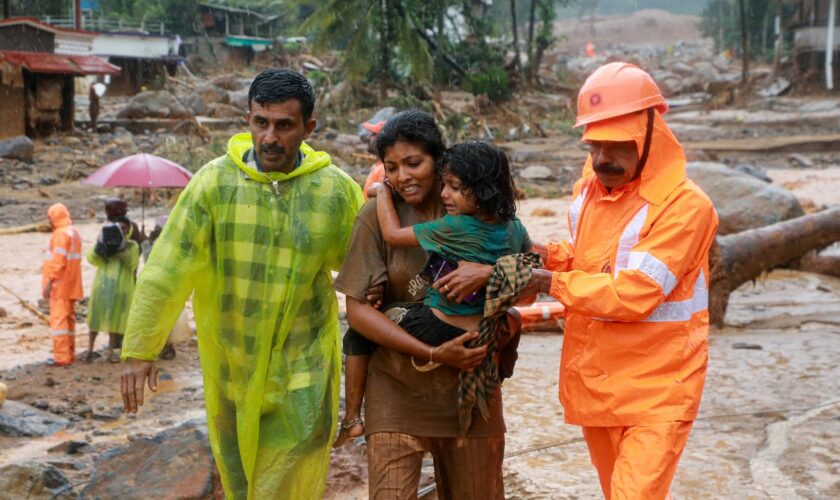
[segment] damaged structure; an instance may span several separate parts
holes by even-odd
[[[91,53],[95,34],[78,30],[57,28],[29,18],[13,18],[0,21],[0,99],[4,104],[0,109],[0,139],[22,135],[34,136],[60,130],[68,131],[74,128],[74,77],[88,75],[115,75],[120,72],[120,68]]]

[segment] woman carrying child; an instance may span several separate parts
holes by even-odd
[[[485,358],[486,348],[467,349],[463,343],[477,336],[476,302],[461,311],[453,304],[456,294],[451,290],[431,292],[428,283],[419,274],[427,260],[426,250],[418,246],[398,246],[387,243],[377,213],[379,199],[374,198],[365,205],[357,218],[347,258],[334,286],[347,296],[348,321],[352,329],[363,335],[345,335],[347,409],[337,444],[364,433],[368,444],[369,489],[371,498],[411,498],[416,496],[424,452],[432,452],[439,498],[503,498],[502,466],[505,430],[500,389],[490,399],[488,419],[476,418],[464,437],[459,435],[458,404],[458,371],[472,369]],[[502,154],[474,144],[454,151],[458,168],[449,162],[443,172],[451,174],[442,199],[440,164],[445,152],[442,138],[431,116],[418,110],[396,114],[387,121],[377,141],[378,154],[384,162],[388,184],[395,194],[392,201],[398,225],[414,233],[413,225],[422,223],[416,242],[426,242],[451,259],[483,252],[473,243],[460,249],[462,237],[453,235],[460,251],[454,252],[434,235],[447,224],[436,220],[447,214],[456,229],[482,226],[486,236],[501,228],[503,252],[523,252],[531,244],[513,217],[513,188],[509,171],[503,174]],[[489,277],[491,266],[460,262],[449,283],[458,283],[458,299],[484,287]],[[489,158],[496,185],[490,190],[478,189],[471,170],[460,171],[461,156]],[[406,309],[401,325],[432,334],[423,341],[389,319],[400,309]],[[367,290],[384,284],[383,304],[371,303]],[[486,203],[488,192],[509,193],[501,196],[511,203]],[[414,366],[444,364],[435,370],[421,371]],[[359,419],[364,395],[366,422]],[[480,191],[482,211],[478,211],[479,199],[468,191]],[[428,291],[434,296],[426,307],[422,303]],[[488,255],[474,260],[482,262],[496,261]],[[413,327],[405,323],[406,318],[413,318]],[[500,211],[489,207],[506,207]]]

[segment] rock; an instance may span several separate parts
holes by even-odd
[[[804,215],[804,211],[795,195],[784,188],[764,182],[753,176],[730,168],[720,163],[704,162],[690,162],[687,167],[688,177],[695,181],[712,200],[720,220],[718,234],[724,235],[764,226]]]
[[[765,170],[759,167],[747,164],[740,164],[735,167],[735,170],[745,173],[765,182],[772,183],[772,179],[768,175]]]
[[[248,109],[248,93],[247,89],[242,91],[229,91],[229,101],[227,104],[238,107],[239,109],[246,110]],[[223,101],[221,104],[225,104]]]
[[[27,136],[17,136],[4,140],[0,140],[0,157],[5,158],[23,160],[21,161],[31,162],[33,158],[34,148],[33,142]]]
[[[754,350],[762,350],[763,348],[761,345],[741,342],[737,342],[731,345],[733,349]]]
[[[8,315],[7,309],[0,307],[0,318],[6,318]]]
[[[242,109],[226,104],[209,104],[207,116],[218,118],[239,118],[244,119],[246,113],[246,109]]]
[[[8,392],[7,386],[3,383],[0,382],[0,406],[1,408],[6,400],[7,390]]]
[[[42,499],[46,500],[59,499],[68,499],[75,498],[71,490],[72,486],[68,479],[59,469],[52,465],[30,461],[22,463],[11,464],[0,468],[0,488],[3,498],[18,498],[31,500]]]
[[[205,425],[195,422],[189,422],[150,437],[137,437],[128,446],[109,450],[96,458],[94,472],[80,496],[87,498],[124,498],[127,492],[142,492],[143,498],[211,498],[215,495],[221,495],[220,484],[214,460],[210,449]]]
[[[118,118],[130,119],[143,118],[186,118],[192,115],[175,97],[171,92],[165,91],[146,91],[138,94],[132,97],[127,107],[122,110],[117,114]]]
[[[51,435],[69,425],[69,420],[16,401],[8,400],[0,408],[0,435],[11,437],[38,437]]]
[[[52,387],[56,385],[56,381],[51,377],[47,377],[44,384],[47,387]]]
[[[59,182],[58,180],[48,175],[46,175],[41,177],[39,181],[40,185],[44,186],[48,186],[58,184]]]
[[[801,154],[793,153],[788,156],[788,160],[792,166],[796,167],[807,168],[811,168],[815,165],[809,158]]]
[[[181,100],[194,115],[206,115],[208,108],[201,96],[196,92],[195,92],[185,97],[181,98]]]
[[[228,91],[212,84],[206,84],[197,89],[198,94],[205,104],[209,105],[212,104],[229,104],[231,100],[231,93]],[[245,92],[246,97],[247,99],[247,92]]]
[[[210,80],[212,84],[223,89],[233,91],[240,90],[243,86],[237,77],[233,74],[228,74],[224,75],[220,75]]]
[[[531,165],[518,172],[519,177],[529,180],[549,180],[553,179],[553,172],[548,167],[541,165]]]
[[[69,455],[73,455],[82,452],[88,451],[90,447],[89,443],[80,441],[69,440],[61,443],[48,449],[48,453],[64,453]]]

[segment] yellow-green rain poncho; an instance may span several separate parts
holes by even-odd
[[[337,419],[340,378],[339,326],[331,270],[337,270],[344,259],[354,219],[363,201],[360,186],[332,163],[329,155],[301,144],[302,163],[289,174],[260,172],[242,160],[252,146],[251,134],[238,134],[229,140],[227,154],[203,166],[182,193],[139,278],[121,356],[154,361],[192,291],[203,376],[209,438],[227,498],[321,498],[325,485],[330,447]]]
[[[94,248],[89,249],[86,255],[88,262],[97,268],[96,274],[91,291],[87,317],[87,321],[90,331],[115,333],[124,334],[135,285],[134,272],[138,265],[139,259],[139,246],[135,241],[125,238],[126,248],[108,259],[95,253]]]

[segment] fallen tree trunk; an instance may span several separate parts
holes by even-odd
[[[46,220],[26,225],[5,228],[0,228],[0,235],[10,235],[31,232],[51,232],[52,230],[49,221]]]
[[[813,251],[822,249],[840,240],[840,206],[825,211],[730,235],[717,237],[710,254],[711,287],[709,300],[710,322],[718,325],[722,323],[728,303],[729,294],[742,284],[755,279],[765,272],[783,265],[793,263],[795,267],[805,270],[825,269],[825,274],[838,276],[840,270],[827,268],[840,261],[836,258],[815,256],[808,256],[799,263],[794,262]]]

